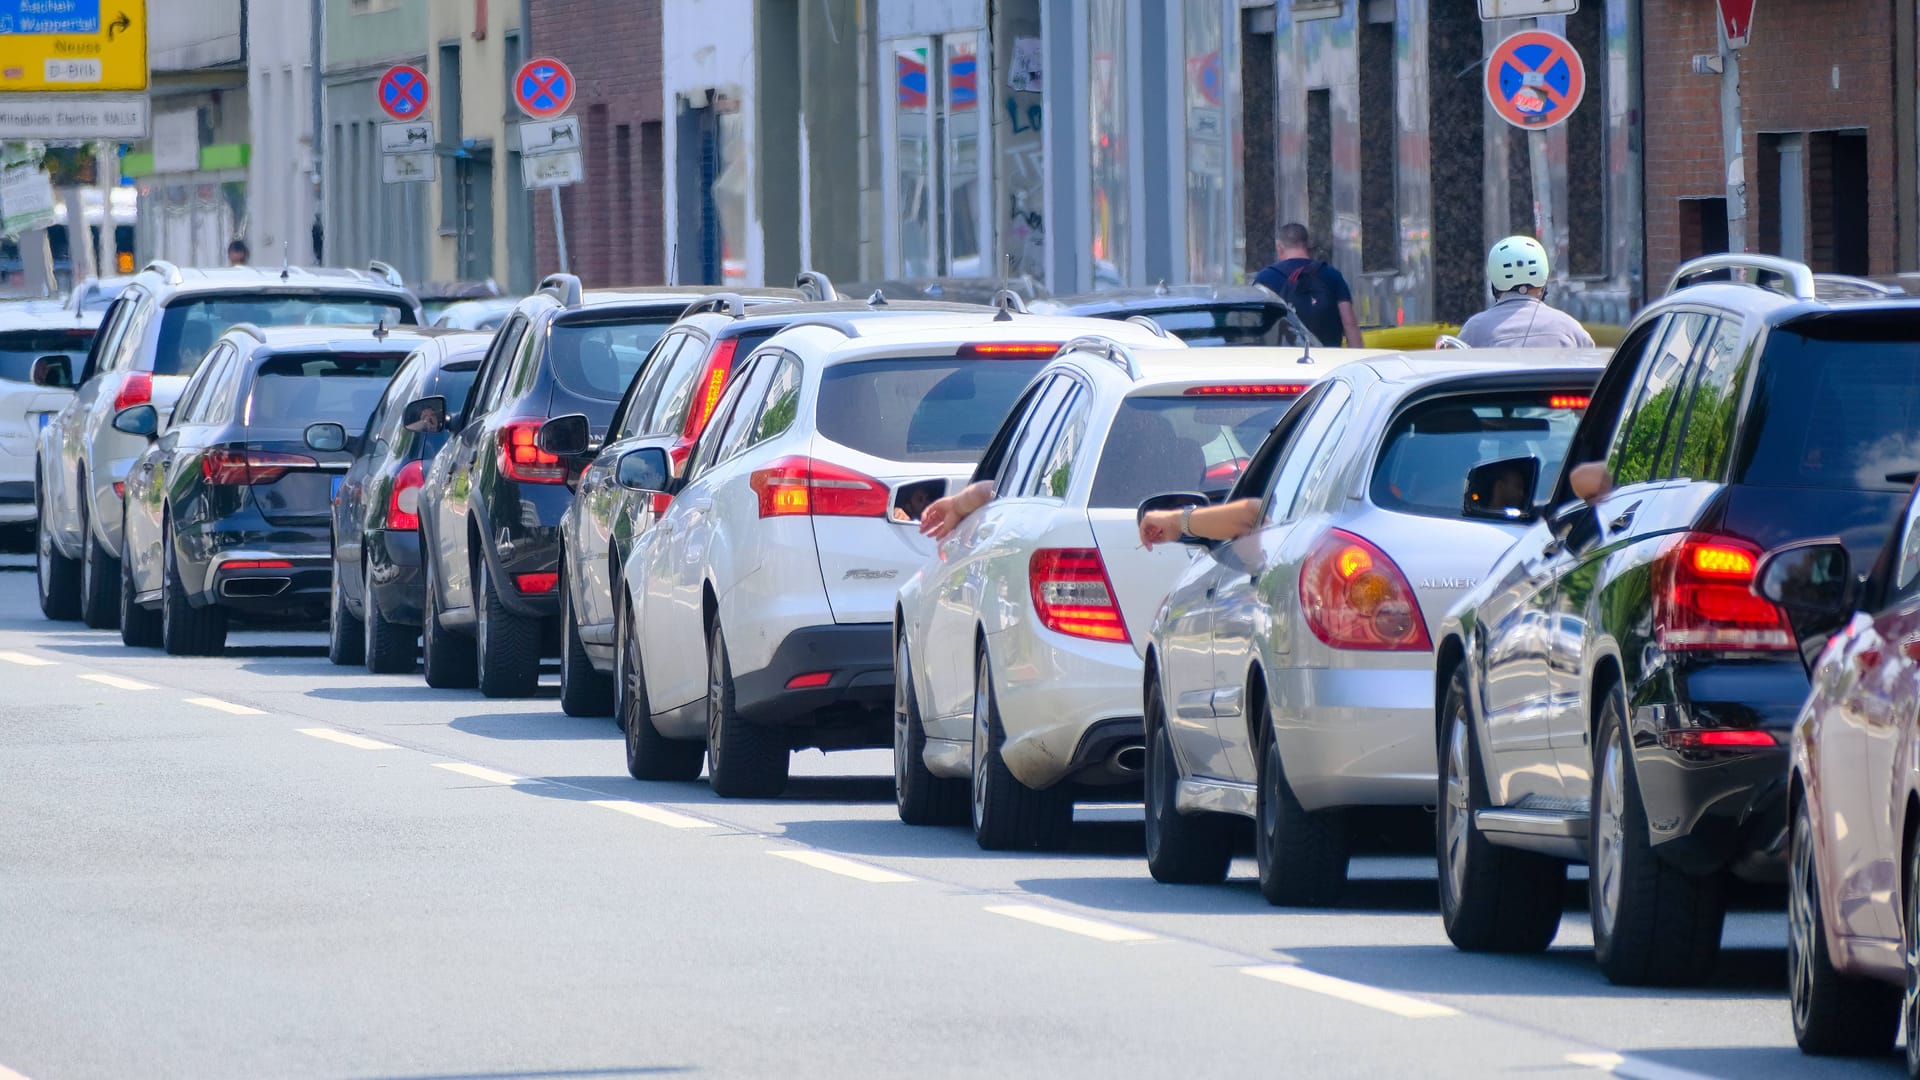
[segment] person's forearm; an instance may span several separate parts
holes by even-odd
[[[981,481],[970,484],[955,495],[955,504],[959,517],[965,517],[984,506],[995,497],[995,485],[993,481]]]
[[[1224,540],[1236,539],[1252,531],[1259,518],[1260,500],[1248,498],[1228,503],[1198,508],[1193,511],[1187,524],[1187,534],[1205,539]]]

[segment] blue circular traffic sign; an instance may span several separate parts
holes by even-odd
[[[547,119],[564,115],[575,97],[575,83],[571,71],[563,62],[550,58],[535,58],[521,66],[513,81],[513,93],[516,102],[522,110],[535,119]]]
[[[408,121],[417,119],[424,114],[429,95],[427,76],[423,71],[411,65],[397,65],[385,71],[378,83],[378,97],[381,108],[397,121]]]

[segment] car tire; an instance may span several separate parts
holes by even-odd
[[[1905,977],[1902,1011],[1902,1022],[1908,1034],[1905,1040],[1904,1059],[1909,1080],[1920,1080],[1920,1038],[1912,1034],[1920,1029],[1920,845],[1907,854],[1906,864],[1903,869],[1906,888],[1903,896],[1904,960]]]
[[[1473,814],[1490,802],[1468,709],[1469,704],[1463,672],[1454,670],[1443,702],[1436,821],[1436,837],[1439,899],[1444,928],[1455,947],[1465,952],[1536,953],[1546,950],[1557,935],[1565,905],[1566,863],[1548,856],[1499,846],[1486,839],[1473,824]]]
[[[745,721],[737,712],[729,658],[722,629],[716,618],[709,635],[708,740],[707,750],[709,779],[714,793],[725,798],[770,798],[780,795],[787,785],[792,751],[782,730]]]
[[[1165,715],[1163,694],[1156,680],[1146,686],[1146,732],[1144,782],[1146,860],[1153,879],[1167,884],[1218,884],[1226,879],[1233,853],[1233,821],[1214,813],[1180,814],[1175,800],[1180,776]]]
[[[79,562],[61,553],[51,534],[44,498],[44,483],[35,483],[36,511],[35,541],[37,593],[43,615],[50,620],[67,621],[78,619],[80,614]]]
[[[565,715],[577,717],[604,717],[614,713],[614,683],[610,676],[594,667],[581,639],[568,584],[564,579],[560,584],[562,609],[561,690],[561,706]]]
[[[630,613],[623,613],[618,624],[615,674],[616,714],[624,731],[628,774],[635,779],[649,781],[691,781],[697,779],[701,771],[705,749],[701,741],[672,739],[661,734],[652,722],[650,706],[640,654],[638,630]]]
[[[902,635],[896,649],[893,738],[894,768],[897,813],[903,823],[914,826],[959,824],[967,819],[968,786],[963,780],[937,776],[927,768],[924,758],[926,739],[910,674],[910,658],[906,640]]]
[[[434,689],[472,689],[476,684],[476,651],[472,640],[445,628],[439,618],[440,603],[433,559],[430,554],[426,561],[421,653],[424,682]]]
[[[520,698],[532,696],[538,687],[541,635],[539,622],[516,614],[508,609],[501,597],[484,552],[476,552],[478,564],[474,589],[476,606],[475,647],[477,685],[484,696],[491,698]]]
[[[178,570],[175,541],[169,523],[163,524],[162,541],[163,579],[162,586],[161,625],[162,648],[170,656],[217,656],[223,652],[227,630],[227,613],[223,608],[211,604],[203,608],[193,608]]]
[[[1255,844],[1260,890],[1269,904],[1277,906],[1323,906],[1338,900],[1346,885],[1350,850],[1345,816],[1337,810],[1306,811],[1287,780],[1276,736],[1269,731],[1264,738],[1259,767],[1255,825]]]
[[[376,674],[404,674],[412,671],[416,666],[420,633],[413,627],[388,621],[379,607],[377,592],[363,564],[363,603],[364,615],[361,621],[363,632],[362,655],[367,671]]]
[[[120,609],[119,602],[120,560],[108,554],[98,541],[91,526],[90,516],[84,511],[84,502],[81,520],[83,548],[80,564],[80,617],[84,625],[94,629],[117,629]]]
[[[1902,988],[1876,980],[1849,976],[1837,971],[1828,952],[1813,840],[1813,823],[1806,801],[1802,797],[1793,823],[1789,867],[1788,924],[1788,963],[1791,1015],[1795,1039],[1803,1053],[1826,1056],[1857,1056],[1884,1055],[1892,1049],[1902,1017]]]
[[[119,602],[120,610],[119,624],[122,643],[126,647],[150,648],[161,645],[162,627],[162,616],[160,612],[144,607],[136,601],[137,591],[133,575],[131,560],[123,557],[121,561]],[[123,537],[127,534],[123,523]]]
[[[1724,880],[1720,875],[1692,876],[1670,865],[1652,849],[1646,815],[1626,736],[1624,694],[1616,685],[1604,697],[1592,773],[1589,896],[1597,963],[1614,985],[1694,986],[1708,978],[1717,962],[1725,916]]]
[[[977,651],[970,800],[970,820],[978,847],[990,851],[1023,848],[1057,849],[1064,847],[1071,830],[1073,801],[1064,784],[1040,791],[1028,787],[1012,774],[1000,752],[1007,738],[1001,720],[987,650],[983,647]]]
[[[360,665],[364,662],[365,629],[361,619],[354,617],[347,607],[341,577],[342,571],[336,559],[330,562],[328,660],[336,666]]]

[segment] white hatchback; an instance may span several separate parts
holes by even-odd
[[[35,452],[41,428],[72,399],[72,376],[80,371],[100,321],[99,311],[21,311],[10,305],[0,312],[0,524],[30,524],[35,520],[34,479]]]

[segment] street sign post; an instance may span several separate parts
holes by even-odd
[[[557,254],[561,272],[568,272],[569,265],[560,188],[584,180],[584,166],[578,122],[565,114],[575,98],[576,86],[572,71],[559,60],[543,56],[524,63],[513,78],[512,91],[517,105],[532,119],[519,125],[523,185],[528,189],[549,188],[555,227]]]
[[[147,0],[0,0],[0,92],[143,92],[148,89]]]
[[[1478,0],[1480,18],[1485,21],[1558,15],[1569,15],[1577,13],[1580,0]]]
[[[377,89],[378,102],[383,111],[397,121],[405,122],[419,119],[424,115],[429,95],[427,77],[418,67],[403,64],[391,67],[380,77]]]
[[[384,123],[380,125],[381,147],[383,153],[402,153],[434,150],[433,123],[426,121],[408,123]]]
[[[1577,108],[1584,94],[1585,81],[1584,66],[1576,50],[1565,38],[1544,30],[1525,30],[1507,37],[1496,46],[1485,65],[1485,87],[1488,100],[1496,112],[1509,123],[1528,130],[1545,130],[1565,120]]]
[[[1751,30],[1756,0],[1716,0],[1720,23],[1728,48],[1739,49],[1747,45]]]
[[[387,70],[377,83],[376,95],[379,106],[397,122],[380,124],[381,167],[383,183],[426,183],[438,178],[433,122],[423,119],[430,95],[426,74],[413,65],[395,65]]]

